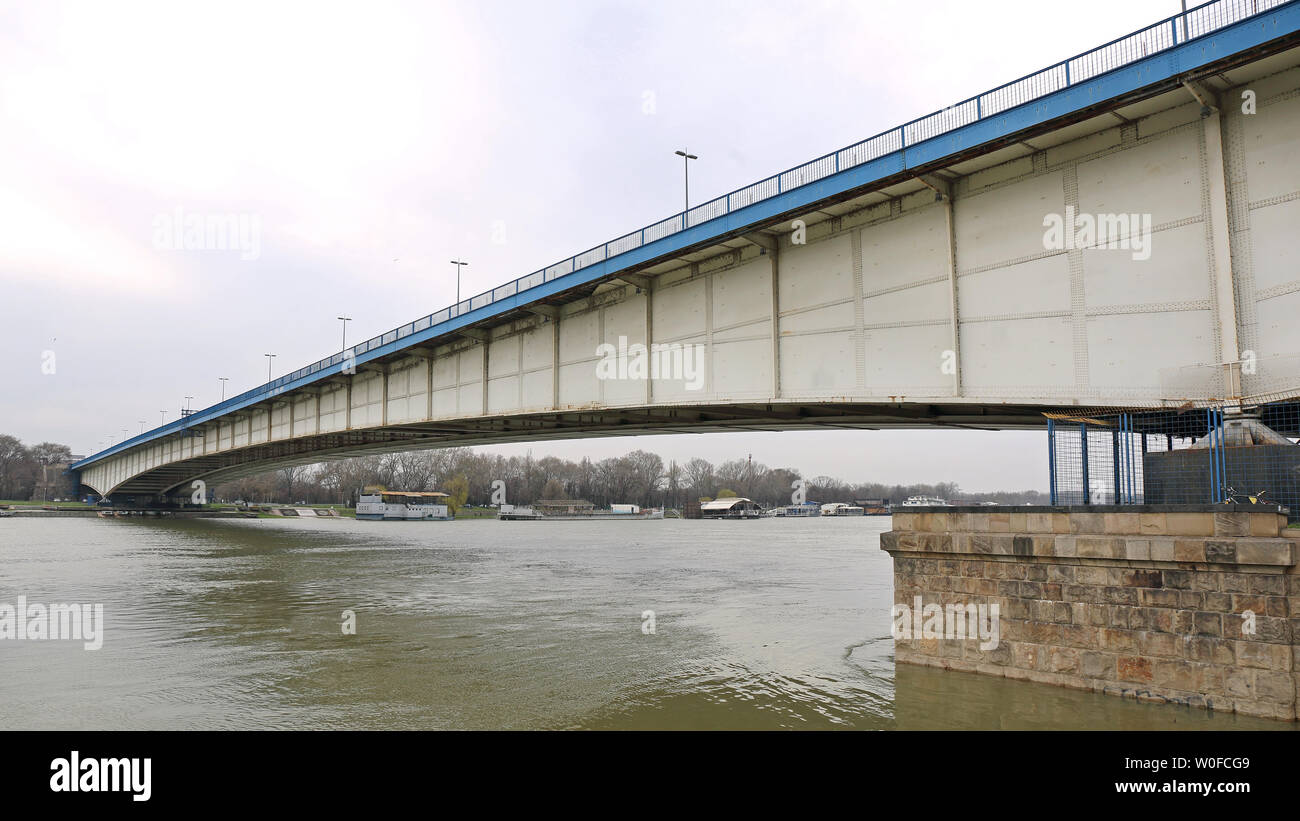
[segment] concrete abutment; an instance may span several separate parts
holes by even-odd
[[[1297,687],[1300,682],[1300,578],[1296,563],[1300,532],[1287,530],[1287,518],[1276,506],[1224,505],[1172,505],[1019,507],[935,507],[894,514],[892,530],[881,535],[881,547],[893,556],[895,612],[974,605],[997,617],[997,640],[945,637],[940,617],[937,633],[895,628],[896,660],[1087,690],[1145,701],[1187,705],[1287,721],[1297,720]]]

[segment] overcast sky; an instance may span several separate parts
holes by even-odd
[[[1061,60],[1178,11],[1174,0],[1093,0],[1084,11],[1039,0],[883,2],[740,1],[392,3],[162,2],[33,3],[0,2],[0,340],[4,347],[0,429],[30,443],[53,439],[84,455],[176,415],[188,395],[196,408],[219,401],[223,376],[230,396],[266,381],[268,351],[277,376],[340,350],[340,313],[353,317],[348,340],[361,341],[454,301],[453,257],[469,260],[461,288],[467,297],[679,211],[682,195],[679,147],[701,156],[691,167],[692,201],[703,201]],[[965,490],[1046,487],[1045,433],[933,432],[828,432],[599,439],[530,446],[535,454],[601,458],[644,446],[671,458],[741,458],[854,480],[958,482]],[[165,229],[176,214],[236,214],[256,227],[256,252],[172,250]]]

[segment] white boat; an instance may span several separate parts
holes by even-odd
[[[820,516],[863,516],[865,513],[864,508],[846,503],[829,503],[821,505],[820,512]]]
[[[813,517],[820,515],[820,506],[815,502],[806,502],[802,504],[781,506],[764,511],[763,516],[768,517],[790,518]]]
[[[609,510],[597,510],[592,503],[581,500],[540,500],[528,506],[502,505],[498,511],[498,519],[504,521],[612,521],[664,519],[664,510],[655,508],[644,509],[635,504],[613,504]]]
[[[448,520],[453,519],[447,505],[437,503],[440,499],[445,499],[449,494],[433,492],[383,491],[359,495],[356,510],[356,519],[363,520],[408,521]]]
[[[918,495],[909,497],[899,506],[907,507],[950,506],[948,502],[941,498],[933,496]]]

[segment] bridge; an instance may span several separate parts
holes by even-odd
[[[1288,261],[1294,227],[1300,219],[1300,0],[1215,0],[1024,77],[699,205],[405,325],[236,396],[108,448],[73,465],[82,485],[103,496],[186,494],[193,479],[217,482],[278,467],[370,452],[562,438],[676,432],[939,426],[998,428],[1041,426],[1043,410],[1071,407],[1163,408],[1220,399],[1246,403],[1300,397],[1300,271]]]

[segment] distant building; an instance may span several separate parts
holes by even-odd
[[[775,517],[789,518],[800,517],[812,517],[820,515],[820,505],[816,502],[808,501],[801,504],[780,506],[769,510],[765,513],[766,516]]]
[[[890,507],[890,500],[882,498],[874,498],[872,499],[855,499],[854,504],[863,508],[865,515],[888,515]]]
[[[595,508],[594,504],[585,500],[578,499],[574,500],[537,500],[530,506],[533,510],[542,515],[579,515],[592,514]]]
[[[864,509],[859,506],[850,505],[846,503],[828,503],[821,506],[820,512],[822,516],[860,516],[864,515]]]
[[[762,515],[762,507],[752,500],[744,497],[728,497],[700,503],[700,517],[706,519],[729,519],[756,518]]]

